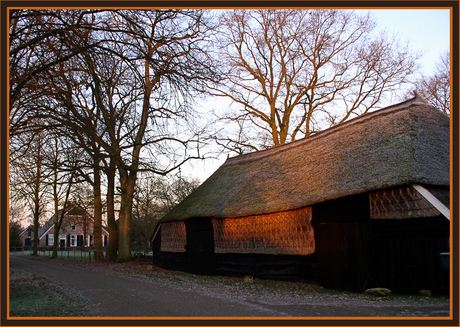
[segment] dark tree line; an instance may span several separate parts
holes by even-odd
[[[206,54],[206,39],[211,30],[200,10],[38,10],[19,10],[11,12],[10,19],[11,114],[10,137],[19,157],[23,144],[16,142],[13,137],[27,133],[35,138],[41,133],[51,132],[57,137],[66,139],[66,146],[83,150],[73,167],[65,164],[59,168],[63,171],[72,171],[93,187],[94,232],[95,250],[100,258],[102,251],[101,234],[103,205],[102,174],[107,181],[106,196],[107,216],[110,238],[108,255],[110,259],[129,260],[131,256],[131,219],[137,176],[140,171],[150,171],[163,176],[191,159],[200,157],[191,145],[198,138],[193,129],[177,130],[176,122],[180,120],[189,121],[192,128],[191,105],[192,92],[201,91],[204,81],[215,79],[211,63]],[[115,221],[115,194],[120,198],[118,214],[118,233]],[[165,164],[164,156],[170,159]]]

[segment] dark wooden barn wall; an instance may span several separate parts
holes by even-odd
[[[430,290],[436,294],[449,294],[449,271],[441,269],[440,252],[449,252],[449,221],[443,216],[430,218],[415,218],[398,221],[394,220],[375,221],[373,226],[375,259],[374,263],[376,268],[375,275],[376,284],[383,285],[400,293],[417,293],[422,289]]]
[[[443,252],[448,252],[449,221],[443,217],[381,220],[371,220],[369,212],[369,202],[366,194],[317,204],[313,208],[313,225],[315,230],[316,244],[316,252],[318,264],[318,281],[325,287],[361,292],[368,288],[375,287],[386,287],[397,293],[417,293],[422,289],[428,289],[437,294],[447,294],[449,287],[448,270],[441,270],[439,254]]]
[[[317,268],[316,257],[314,254],[305,256],[301,255],[290,256],[286,255],[247,254],[218,254],[216,257],[216,272],[220,275],[243,277],[241,276],[252,276],[261,279],[270,279],[292,281],[296,281],[311,282],[316,281],[316,274]]]
[[[349,222],[347,223],[320,223],[315,226],[316,242],[316,253],[318,260],[318,279],[321,285],[325,287],[347,290],[358,292],[363,292],[369,285],[368,281],[372,273],[372,264],[373,256],[372,249],[369,245],[372,241],[372,227],[370,223],[356,222]]]
[[[318,223],[349,222],[366,221],[371,219],[370,214],[369,194],[358,194],[360,195],[350,196],[338,199],[315,204],[313,207],[312,218],[312,224]]]
[[[153,264],[159,267],[170,270],[187,271],[187,255],[185,252],[181,253],[167,252],[161,252],[161,231],[158,231],[155,238],[152,243],[151,246],[153,253]]]
[[[361,292],[367,287],[372,265],[370,264],[373,254],[368,245],[373,241],[368,194],[360,194],[317,204],[313,206],[312,223],[315,230],[316,252],[318,263],[318,280],[322,286],[332,288]]]
[[[364,194],[318,204],[313,207],[313,224],[315,231],[316,253],[308,256],[263,255],[259,254],[213,254],[213,247],[212,225],[209,219],[193,219],[186,222],[187,234],[187,253],[176,253],[160,252],[161,232],[153,242],[154,263],[164,268],[191,272],[200,274],[242,276],[249,275],[258,278],[313,281],[316,277],[322,286],[331,288],[361,292],[370,287],[386,287],[397,293],[417,293],[422,289],[428,289],[437,294],[449,294],[449,271],[441,269],[439,254],[448,251],[449,221],[443,217],[405,219],[401,220],[371,220],[370,215],[368,195]]]
[[[267,279],[273,279],[310,282],[314,281],[316,276],[316,263],[315,254],[306,256],[296,255],[297,256],[281,255],[247,254],[214,254],[213,230],[209,219],[192,219],[186,221],[187,237],[186,253],[161,252],[161,232],[158,232],[152,244],[153,256],[153,263],[158,266],[167,269],[183,271],[199,274],[234,276],[252,276],[256,278]]]

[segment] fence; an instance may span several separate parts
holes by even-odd
[[[77,260],[84,261],[92,261],[94,257],[94,248],[90,247],[70,247],[66,248],[58,248],[58,258]],[[27,247],[10,247],[10,253],[18,255],[33,255],[33,247]],[[38,247],[38,255],[47,256],[51,256],[53,252],[53,247]],[[104,249],[103,253],[106,258],[106,252]]]
[[[92,261],[94,257],[94,247],[68,247],[66,248],[58,248],[58,258],[77,260],[86,261]],[[11,246],[10,249],[10,253],[16,255],[33,255],[33,246],[20,247],[22,246],[17,247]],[[43,256],[47,256],[51,257],[53,251],[53,247],[38,247],[38,255]],[[147,257],[153,255],[152,251],[132,251],[133,257]],[[106,248],[103,248],[103,254],[106,259],[107,257]]]

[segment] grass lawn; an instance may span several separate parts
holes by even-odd
[[[10,317],[73,317],[94,316],[96,315],[85,300],[77,294],[58,285],[45,278],[39,277],[29,273],[13,271],[10,275]]]

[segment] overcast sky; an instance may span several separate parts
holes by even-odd
[[[427,75],[433,74],[435,65],[442,53],[450,50],[450,11],[447,9],[375,9],[370,11],[378,23],[377,30],[385,30],[391,35],[397,32],[403,42],[408,41],[410,48],[414,51],[422,51],[424,54],[421,61],[423,73]],[[217,160],[207,160],[198,162],[194,162],[183,167],[182,171],[183,175],[198,178],[202,181],[206,179],[225,162],[227,156],[223,155]],[[365,13],[370,10],[362,10]]]

